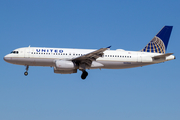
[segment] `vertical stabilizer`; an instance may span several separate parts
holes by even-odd
[[[171,33],[173,26],[164,26],[154,38],[140,51],[145,52],[158,53],[162,53],[165,54],[168,44]]]

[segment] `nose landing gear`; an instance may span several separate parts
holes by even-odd
[[[29,66],[27,64],[26,68],[26,72],[25,70],[24,74],[26,77],[28,74],[28,72]]]
[[[24,75],[27,76],[28,74],[27,70],[25,73],[24,71]]]

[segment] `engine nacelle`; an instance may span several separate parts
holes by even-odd
[[[75,64],[71,61],[58,60],[55,62],[55,66],[57,70],[65,70],[72,69],[76,69],[75,66]]]
[[[69,69],[63,70],[59,70],[54,67],[54,73],[63,74],[68,74],[77,73],[77,69]]]

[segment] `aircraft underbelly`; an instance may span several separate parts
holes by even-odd
[[[152,64],[153,63],[149,63],[135,62],[125,62],[111,61],[97,61],[105,66],[102,67],[102,69],[121,69],[130,68],[139,67]]]
[[[6,58],[7,60],[6,61],[13,64],[22,65],[37,66],[54,66],[54,59],[49,59],[37,58],[39,59],[35,58],[21,58],[15,57],[17,58]]]
[[[7,62],[14,64],[21,65],[37,66],[53,66],[51,67],[55,66],[55,60],[57,59],[45,58],[27,58],[23,57],[21,58],[15,57],[17,58],[9,58],[9,61],[7,58]],[[150,63],[134,62],[129,62],[113,61],[96,61],[99,63],[103,65],[104,66],[95,67],[91,67],[88,69],[96,69],[100,68],[105,69],[123,69],[128,68],[139,67],[152,64],[154,63]]]

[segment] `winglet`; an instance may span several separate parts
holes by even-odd
[[[110,46],[108,47],[106,48],[108,48],[112,47]]]

